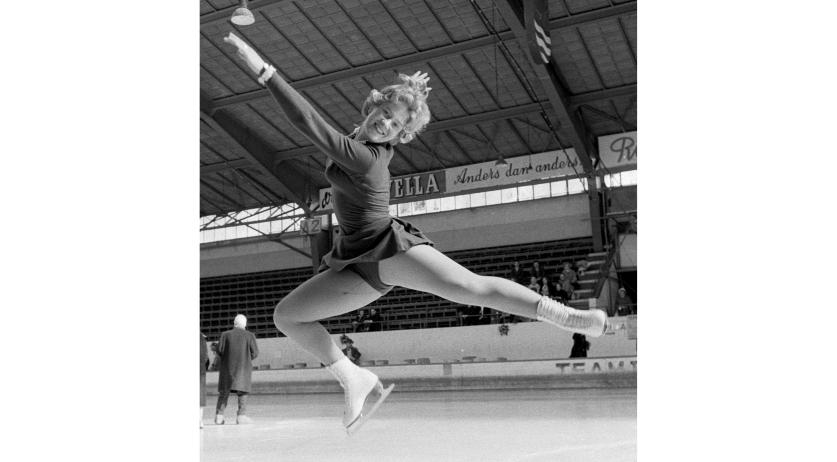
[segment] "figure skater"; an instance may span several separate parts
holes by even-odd
[[[354,364],[345,356],[319,321],[356,310],[374,301],[396,286],[427,292],[463,305],[484,306],[515,315],[541,320],[570,331],[598,337],[607,329],[606,314],[600,310],[578,311],[507,279],[474,274],[435,249],[432,242],[419,230],[407,222],[389,215],[390,176],[388,166],[394,154],[394,145],[411,141],[430,121],[430,113],[426,101],[430,91],[427,73],[417,72],[410,76],[399,74],[399,83],[369,93],[361,108],[362,122],[350,134],[344,135],[329,125],[306,100],[248,45],[231,32],[223,41],[237,48],[237,55],[256,76],[260,84],[267,87],[292,125],[328,157],[324,174],[333,187],[333,207],[339,221],[339,233],[330,252],[323,257],[319,273],[292,291],[276,305],[274,321],[278,329],[325,364],[343,388],[345,397],[344,426],[350,435],[372,415],[394,386],[385,389],[375,374]],[[363,413],[363,406],[374,390],[380,397],[368,412]]]

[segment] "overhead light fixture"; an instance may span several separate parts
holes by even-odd
[[[235,9],[231,18],[231,22],[236,25],[241,26],[245,26],[253,24],[256,21],[252,13],[248,8],[248,0],[240,0],[239,7]]]
[[[504,159],[502,155],[496,160],[495,165],[496,166],[507,166],[508,164],[506,160]]]

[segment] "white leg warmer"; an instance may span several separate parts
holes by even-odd
[[[579,310],[568,307],[554,300],[547,297],[542,297],[538,304],[537,311],[537,320],[547,322],[568,331],[581,333],[593,337],[599,337],[604,333],[607,326],[606,315],[603,311],[595,309],[591,310]]]

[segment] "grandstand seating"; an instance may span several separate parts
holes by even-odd
[[[217,339],[222,331],[232,328],[232,319],[238,312],[248,316],[248,328],[261,338],[281,336],[273,324],[272,316],[274,305],[293,289],[313,275],[312,269],[307,267],[226,276],[202,278],[200,284],[200,316],[201,330],[211,339]],[[506,277],[509,269],[514,261],[519,261],[524,268],[528,268],[534,260],[540,261],[543,268],[550,274],[556,274],[564,261],[575,261],[592,255],[592,241],[590,237],[565,240],[511,245],[447,252],[448,256],[477,274]],[[459,313],[463,306],[432,295],[398,287],[365,308],[376,308],[383,317],[385,329],[390,330],[458,326],[462,322]],[[323,325],[332,333],[353,332],[352,321],[357,314],[353,312],[324,320]],[[593,269],[589,277],[582,279],[582,289],[590,288],[598,274]]]

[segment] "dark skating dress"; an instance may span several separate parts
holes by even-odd
[[[433,244],[420,230],[403,220],[389,215],[390,177],[388,166],[394,154],[392,145],[357,141],[351,136],[343,135],[330,126],[300,94],[275,73],[267,82],[267,87],[294,127],[298,130],[328,157],[324,174],[333,187],[332,197],[333,207],[339,223],[339,233],[336,237],[331,251],[322,258],[320,272],[330,267],[338,272],[353,264],[375,262],[391,257],[416,245]]]

